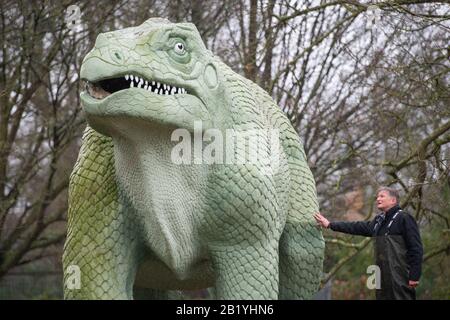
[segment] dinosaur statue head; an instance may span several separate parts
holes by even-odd
[[[206,127],[211,126],[211,114],[217,115],[219,107],[220,81],[217,72],[217,59],[206,48],[195,26],[189,23],[171,23],[167,20],[159,18],[151,18],[139,26],[101,34],[97,37],[95,46],[84,59],[81,68],[81,80],[85,81],[85,91],[81,93],[81,101],[89,124],[98,131],[107,135],[113,135],[115,131],[123,131],[120,119],[143,120],[148,123],[192,129],[194,121],[202,121]],[[128,122],[124,128],[130,127]]]

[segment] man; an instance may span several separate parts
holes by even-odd
[[[418,227],[413,217],[399,207],[399,194],[395,189],[387,187],[378,188],[376,201],[377,207],[381,212],[371,221],[345,222],[330,222],[323,216],[319,213],[315,213],[315,218],[319,225],[325,228],[329,228],[334,231],[370,237],[374,237],[376,264],[380,267],[381,275],[381,288],[376,290],[376,299],[381,300],[402,299],[415,300],[415,288],[419,284],[419,280],[421,273],[421,269],[423,250],[421,239]]]

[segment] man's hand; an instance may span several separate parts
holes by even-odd
[[[409,280],[409,286],[410,288],[414,288],[418,286],[419,282],[420,281],[415,281]]]
[[[320,212],[318,212],[314,214],[314,217],[318,223],[321,227],[328,228],[330,223]]]

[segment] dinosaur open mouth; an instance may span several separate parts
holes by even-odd
[[[89,95],[97,99],[102,99],[118,91],[136,87],[134,88],[139,88],[161,95],[186,94],[187,92],[185,88],[178,87],[156,81],[150,81],[138,76],[128,74],[122,77],[106,79],[95,82],[86,81],[86,90]]]

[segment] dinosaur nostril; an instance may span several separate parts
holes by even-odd
[[[117,64],[124,64],[127,59],[127,52],[124,52],[121,48],[117,46],[117,42],[114,35],[111,33],[107,33],[103,34],[99,34],[96,39],[95,45],[96,49],[100,50],[99,54],[102,55],[106,52],[109,54],[109,59],[113,62]]]
[[[124,55],[120,49],[116,48],[113,48],[109,50],[110,56],[114,63],[121,64],[125,63]]]

